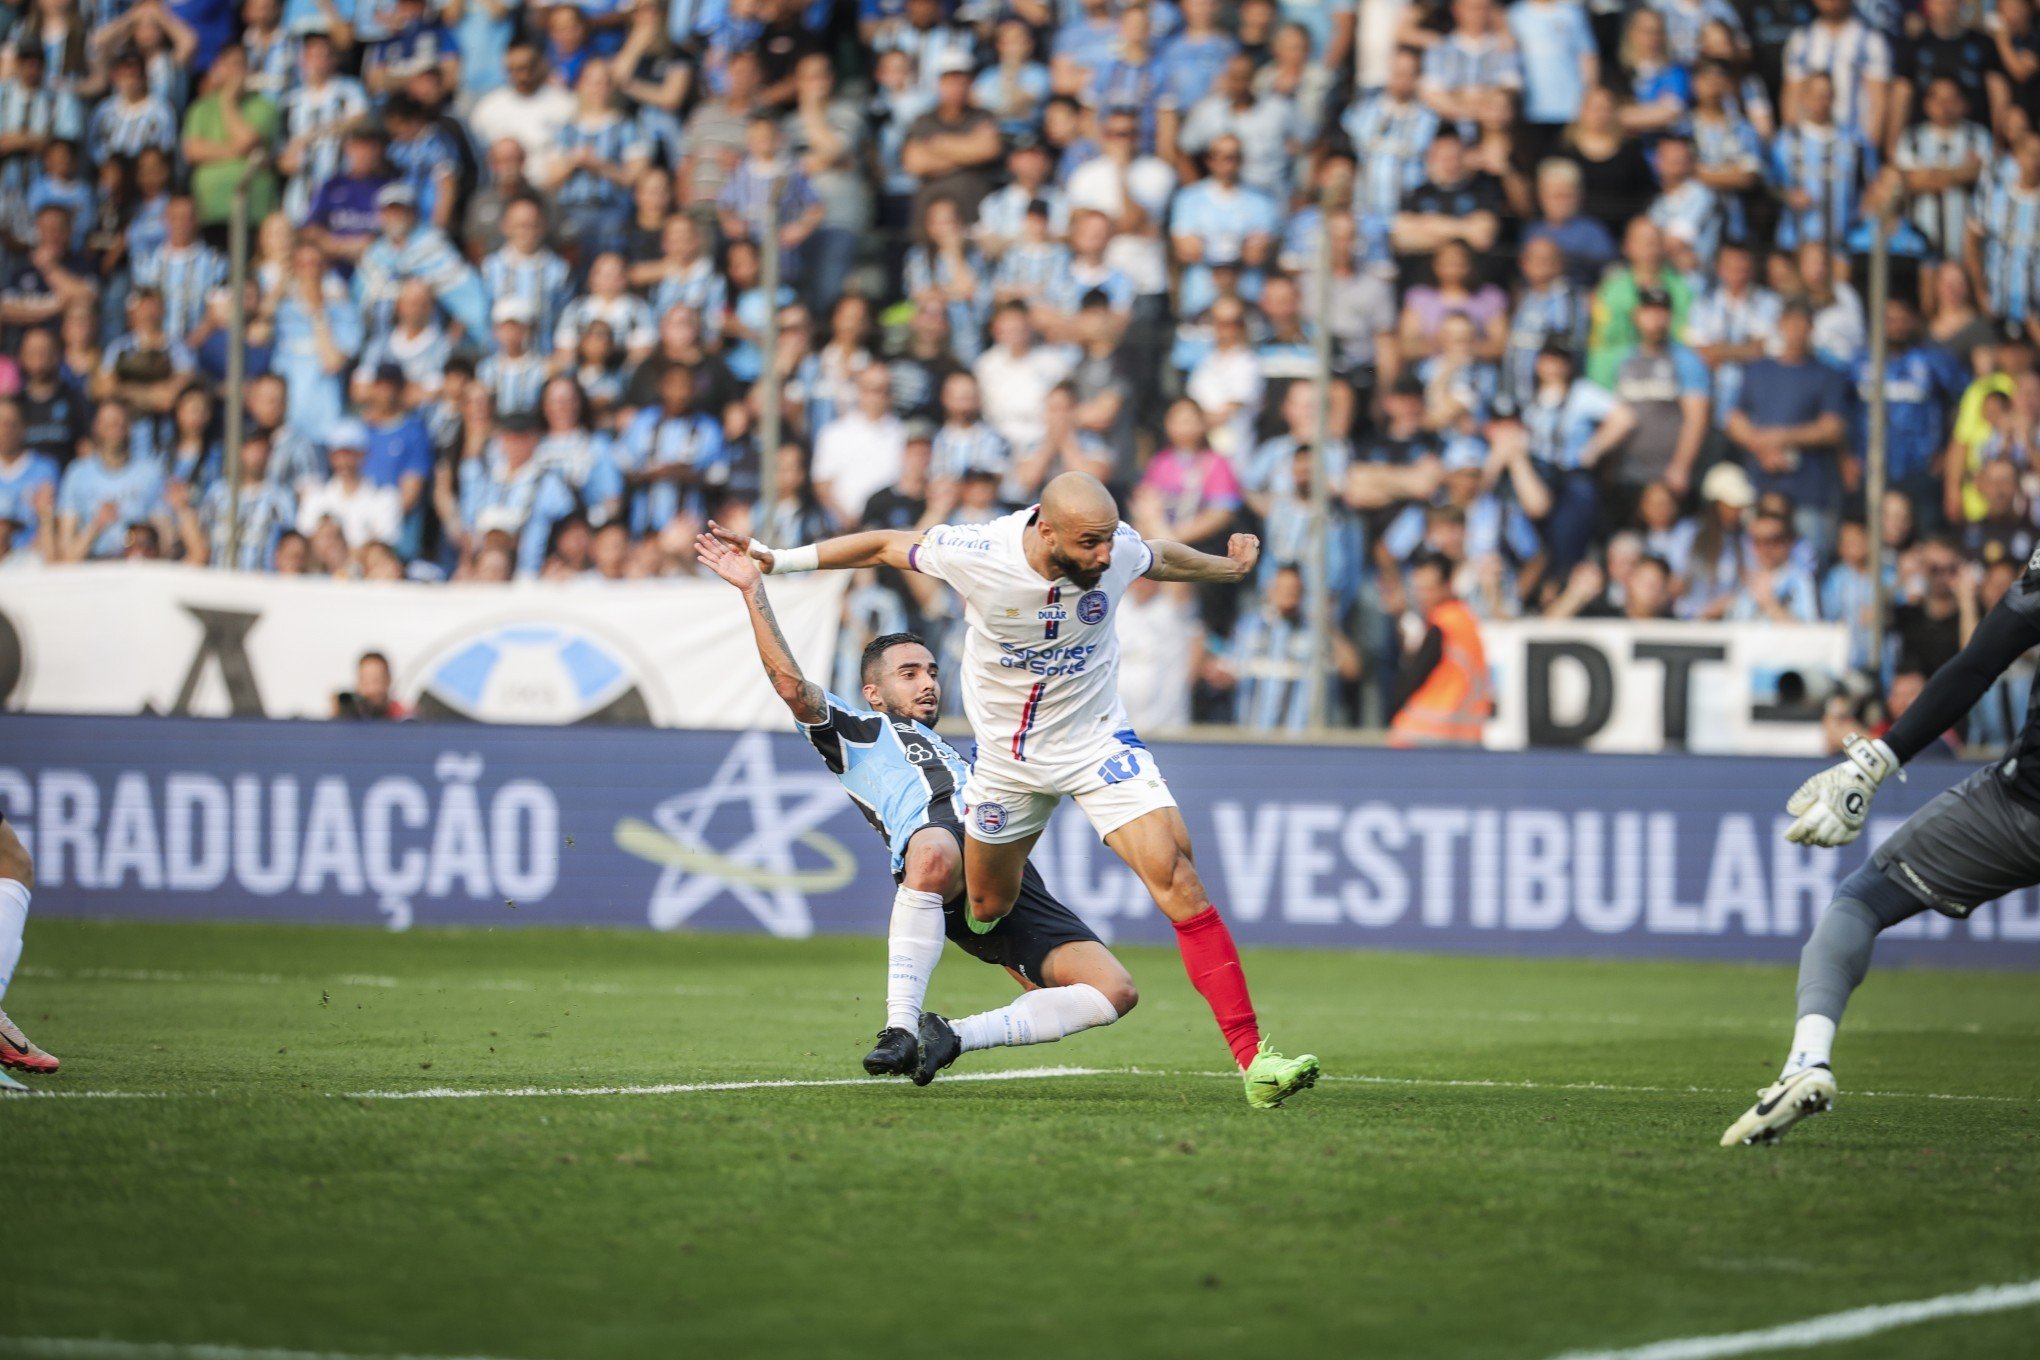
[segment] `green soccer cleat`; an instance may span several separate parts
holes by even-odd
[[[31,1095],[35,1093],[32,1088],[7,1075],[4,1071],[0,1071],[0,1097]]]
[[[1319,1059],[1307,1054],[1288,1059],[1271,1049],[1269,1040],[1263,1038],[1253,1060],[1244,1071],[1245,1094],[1249,1105],[1258,1109],[1270,1109],[1280,1106],[1287,1098],[1314,1085],[1320,1074]]]

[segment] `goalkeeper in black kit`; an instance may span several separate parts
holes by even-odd
[[[1830,1061],[1833,1041],[1847,1001],[1867,973],[1877,934],[1928,909],[1959,919],[2003,894],[2040,883],[2040,687],[2035,688],[2023,727],[2002,759],[1977,771],[1916,813],[1840,886],[1802,951],[1797,993],[1798,1017],[1791,1053],[1777,1082],[1760,1092],[1758,1102],[1723,1134],[1723,1146],[1774,1143],[1800,1119],[1831,1109],[1837,1089]],[[1786,810],[1796,818],[1786,837],[1803,845],[1831,847],[1850,843],[1860,835],[1877,789],[1910,759],[1958,723],[2014,661],[2040,641],[2040,552],[2036,552],[2023,575],[1978,625],[1968,645],[1936,674],[1881,741],[1852,736],[1844,745],[1845,761],[1808,779],[1789,800]]]

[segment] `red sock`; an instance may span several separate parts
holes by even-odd
[[[1175,925],[1179,950],[1191,983],[1207,1001],[1238,1065],[1244,1068],[1253,1060],[1260,1041],[1260,1034],[1236,944],[1215,905]]]

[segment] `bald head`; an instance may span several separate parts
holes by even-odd
[[[1118,506],[1110,491],[1095,477],[1078,471],[1055,476],[1043,489],[1036,526],[1036,541],[1030,545],[1030,557],[1041,554],[1033,564],[1051,580],[1067,578],[1086,589],[1095,587],[1111,563],[1113,542],[1119,523]]]
[[[1059,527],[1075,527],[1076,523],[1108,520],[1116,527],[1118,516],[1117,504],[1111,493],[1099,479],[1085,472],[1067,472],[1052,478],[1045,486],[1040,499],[1041,518]]]

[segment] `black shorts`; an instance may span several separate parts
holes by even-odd
[[[1035,985],[1046,985],[1043,972],[1046,957],[1063,943],[1103,942],[1074,912],[1055,899],[1030,861],[1024,868],[1021,888],[1013,909],[986,934],[975,933],[968,922],[968,896],[961,896],[943,905],[946,937],[965,952],[986,963],[1010,968]],[[943,826],[957,835],[961,844],[962,828]]]

